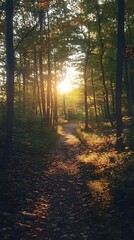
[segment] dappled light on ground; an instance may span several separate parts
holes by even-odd
[[[52,163],[52,164],[48,171],[50,175],[51,174],[63,174],[67,173],[69,175],[73,175],[78,174],[79,170],[79,169],[76,163],[72,163],[72,161],[68,161],[67,163],[61,162],[63,161],[60,161],[56,162]]]
[[[92,133],[87,135],[83,132],[80,133],[81,142],[74,134],[77,123],[69,123],[61,126],[58,140],[54,146],[48,151],[43,153],[42,160],[38,155],[33,159],[26,154],[27,158],[20,162],[20,166],[11,166],[7,172],[7,179],[1,176],[1,181],[7,190],[1,189],[0,204],[1,215],[0,216],[0,240],[55,240],[76,240],[101,240],[105,239],[124,240],[128,240],[123,238],[124,232],[128,232],[129,240],[133,240],[133,228],[132,224],[133,214],[132,208],[133,204],[133,164],[132,153],[125,154],[126,160],[123,159],[124,154],[118,154],[113,148],[111,143],[107,147],[105,137],[101,139],[98,134],[98,140],[93,144],[95,138],[92,139]],[[86,141],[84,138],[86,135]]]
[[[69,128],[65,125],[64,129],[60,130],[60,134],[59,145],[61,142],[61,145],[64,144],[65,148],[67,143],[68,147],[68,148],[73,146],[73,148],[77,147],[77,146],[80,142],[76,136],[74,136],[73,132],[70,132],[72,127],[74,128],[79,124],[75,123],[70,123],[70,127]]]
[[[112,197],[110,193],[109,183],[107,179],[101,179],[97,180],[89,180],[88,184],[89,190],[91,193],[93,197],[95,202],[97,203],[95,204],[99,204],[102,208],[110,207],[111,201],[112,201]]]

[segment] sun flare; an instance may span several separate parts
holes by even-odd
[[[66,80],[65,80],[60,83],[59,84],[59,91],[64,94],[65,93],[66,93],[72,90],[73,87],[72,86],[71,82]]]
[[[68,92],[72,90],[74,88],[74,84],[72,82],[73,78],[74,80],[77,74],[74,68],[72,67],[68,67],[67,70],[66,74],[63,81],[59,83],[58,87],[60,92],[61,93],[63,94]]]

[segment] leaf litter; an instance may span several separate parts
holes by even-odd
[[[118,189],[117,184],[120,183],[119,173],[124,178],[124,169],[121,160],[118,165],[116,161],[109,161],[107,157],[103,158],[102,153],[100,155],[93,150],[93,144],[88,150],[74,134],[77,123],[70,123],[65,125],[55,146],[51,148],[48,153],[37,157],[42,159],[38,165],[38,171],[36,168],[33,157],[27,155],[27,159],[19,158],[19,163],[10,164],[7,170],[1,176],[1,182],[0,189],[1,193],[0,200],[0,240],[29,240],[33,239],[40,240],[58,240],[62,239],[69,240],[99,240],[103,239],[124,240],[123,233],[124,229],[128,231],[127,240],[132,240],[134,230],[133,226],[127,227],[127,225],[132,216],[128,208],[128,213],[125,220],[124,219],[126,212],[123,205],[121,209],[118,204],[121,200],[116,192]],[[131,195],[129,192],[120,204],[124,204],[128,201],[131,202]],[[120,190],[122,195],[124,181],[119,189]],[[118,157],[113,152],[112,159]]]

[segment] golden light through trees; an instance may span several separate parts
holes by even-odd
[[[62,93],[66,93],[70,91],[75,87],[73,83],[73,81],[76,77],[77,73],[73,67],[68,67],[67,70],[65,77],[63,80],[63,81],[60,82],[58,86],[58,88],[60,92],[60,93],[64,94]]]
[[[66,80],[65,80],[60,83],[59,84],[59,90],[61,93],[65,93],[71,91],[73,87],[70,81]]]

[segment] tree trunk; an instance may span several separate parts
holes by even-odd
[[[131,118],[132,114],[132,108],[131,93],[130,84],[129,80],[128,71],[128,60],[129,59],[125,58],[125,78],[126,82],[125,80],[126,84],[127,96],[127,102],[128,116],[130,116]]]
[[[50,36],[49,21],[49,15],[47,10],[48,27],[48,34],[47,39],[48,37],[47,41],[48,39],[47,44],[48,42],[48,75],[47,90],[47,124],[50,125],[51,121],[50,117],[51,109],[51,66],[50,51]]]
[[[54,62],[55,71],[54,84],[54,123],[57,123],[58,122],[58,118],[57,105],[57,82],[56,69],[56,62]]]
[[[98,121],[97,109],[96,98],[94,84],[93,73],[93,69],[91,69],[91,76],[92,90],[93,98],[94,104],[94,108],[95,112],[96,122]]]
[[[100,15],[98,2],[96,2],[96,9],[98,21],[98,31],[100,43],[100,63],[102,75],[102,82],[104,87],[105,95],[106,110],[108,118],[111,124],[111,127],[114,128],[113,122],[111,117],[109,105],[109,96],[107,86],[106,87],[105,74],[103,61],[104,49],[104,45],[102,37],[101,22],[101,20]]]
[[[34,49],[34,75],[33,90],[33,103],[32,110],[33,108],[33,113],[37,114],[37,83],[38,79],[37,68],[37,60],[36,53],[36,49]]]
[[[117,134],[116,147],[118,151],[122,151],[124,149],[123,138],[123,131],[122,112],[122,80],[123,64],[123,60],[124,42],[124,10],[125,6],[124,0],[118,0],[118,29],[117,48],[117,61],[116,80],[116,130]]]
[[[36,95],[37,99],[35,100],[39,102],[37,103],[35,103],[36,111],[37,115],[38,113],[38,108],[39,106],[39,111],[41,119],[41,123],[42,121],[42,112],[41,105],[40,94],[40,90],[38,78],[38,73],[37,60],[37,56],[36,49],[34,49],[34,79],[35,83],[34,81],[35,88],[38,90],[35,90]]]
[[[130,70],[129,68],[130,72],[130,90],[131,88],[130,92],[132,100],[132,106],[134,103],[134,62],[133,57],[131,60],[131,57],[129,61],[130,65]],[[132,42],[132,33],[131,28],[128,24],[129,38],[130,47],[133,43]]]
[[[66,96],[64,92],[63,97],[63,111],[64,119],[67,120],[66,107]]]
[[[87,68],[89,53],[89,49],[88,49],[85,57],[84,70],[84,99],[85,113],[85,130],[89,129],[88,128],[88,108],[87,93]]]
[[[132,59],[130,59],[130,84],[131,92],[130,92],[132,100],[132,104],[134,104],[134,60]]]
[[[113,119],[115,119],[115,99],[113,85],[113,79],[112,74],[111,72],[110,81],[111,94],[112,102],[112,111]]]
[[[43,63],[42,58],[42,53],[40,49],[39,54],[39,66],[40,80],[41,94],[41,99],[42,107],[42,111],[43,119],[42,119],[44,123],[46,120],[46,115],[45,100],[45,94],[44,90],[45,92],[44,88],[43,73],[43,66],[41,65],[43,65],[42,61]]]
[[[46,121],[46,107],[45,90],[44,86],[43,71],[43,63],[42,48],[42,25],[43,15],[43,11],[44,10],[40,9],[39,14],[40,31],[40,42],[39,57],[39,72],[40,80],[41,96],[41,107],[40,111],[41,109],[40,113],[42,117],[42,123],[45,123]],[[39,98],[39,85],[38,87],[38,100]],[[40,104],[40,101],[39,102]]]
[[[6,137],[3,155],[1,163],[1,165],[5,165],[8,161],[11,153],[12,147],[12,143],[13,125],[14,99],[14,58],[13,39],[13,0],[7,0],[6,3],[6,58],[7,62],[6,66],[7,76],[7,111],[6,130]]]
[[[23,69],[22,68],[23,72],[22,74],[23,80],[23,112],[25,116],[26,110],[26,54],[24,51],[23,54],[24,62],[22,67]]]

